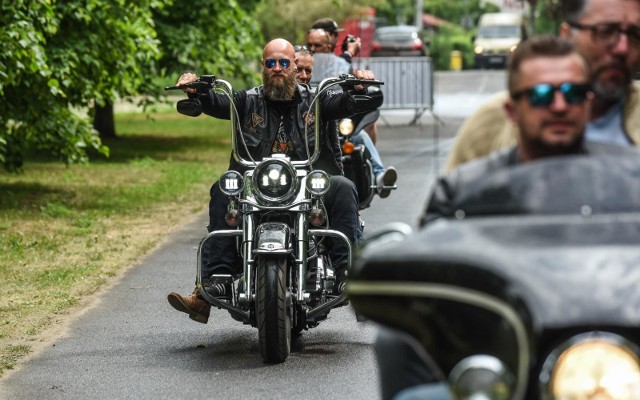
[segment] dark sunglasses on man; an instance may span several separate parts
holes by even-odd
[[[512,99],[517,100],[523,96],[526,96],[528,103],[533,107],[548,107],[553,103],[556,91],[558,91],[563,95],[566,102],[573,105],[582,104],[591,90],[591,85],[584,83],[577,83],[565,82],[556,86],[546,83],[541,83],[533,86],[516,92],[511,95]]]
[[[297,53],[301,51],[303,51],[308,53],[311,55],[315,54],[314,53],[307,45],[295,45],[294,48],[294,52]]]
[[[264,62],[264,66],[265,64],[266,68],[271,69],[275,67],[278,62],[283,69],[287,69],[290,65],[291,64],[291,60],[285,58],[277,60],[275,59],[266,59]]]

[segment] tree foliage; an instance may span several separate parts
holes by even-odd
[[[391,0],[379,4],[376,8],[376,16],[387,25],[409,24],[413,26],[416,13],[415,0]]]
[[[539,34],[557,34],[560,24],[562,21],[562,0],[539,0],[537,2],[535,16],[535,32]]]
[[[361,14],[363,7],[375,7],[384,4],[386,0],[318,0],[314,1],[302,0],[263,0],[256,8],[255,17],[266,40],[282,37],[296,44],[306,42],[306,33],[316,19],[328,17],[333,19],[340,24],[349,16],[357,16]]]
[[[142,94],[159,94],[156,77],[192,69],[249,79],[255,76],[253,72],[263,44],[258,26],[248,13],[260,0],[159,0],[141,0],[134,2],[123,0],[16,0],[0,2],[0,161],[8,171],[20,170],[27,152],[41,150],[68,163],[87,161],[88,150],[93,149],[108,155],[91,123],[93,109],[111,104],[117,98]]]
[[[482,14],[486,13],[499,11],[499,7],[492,3],[486,1],[476,0],[457,1],[453,2],[448,0],[424,0],[424,8],[425,12],[431,14],[454,24],[456,24],[468,29],[474,28]]]
[[[61,2],[46,0],[18,0],[11,2],[2,2],[0,9],[0,162],[9,170],[18,170],[22,165],[25,153],[34,149],[43,150],[67,162],[82,162],[87,160],[87,150],[91,148],[107,153],[87,118],[76,110],[91,108],[95,101],[100,104],[119,95],[133,94],[147,70],[153,67],[155,57],[160,53],[150,10],[164,5],[163,0],[142,0],[135,3],[123,0],[68,0]]]
[[[174,0],[174,5],[156,11],[154,16],[157,26],[158,37],[161,43],[162,53],[159,63],[162,73],[169,76],[178,75],[186,70],[191,70],[201,73],[215,74],[226,79],[234,78],[247,82],[254,82],[256,78],[256,64],[260,59],[264,43],[258,22],[249,14],[259,0],[246,1],[228,0]]]

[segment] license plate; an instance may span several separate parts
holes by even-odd
[[[489,63],[496,64],[502,63],[503,61],[504,60],[500,57],[490,57],[489,59]]]

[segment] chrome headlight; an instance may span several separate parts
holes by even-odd
[[[239,172],[233,170],[229,170],[223,174],[219,181],[220,190],[228,196],[238,196],[242,191],[244,186],[244,182],[243,177]]]
[[[306,188],[308,192],[315,196],[320,196],[326,193],[329,189],[330,179],[329,175],[325,172],[320,170],[314,170],[307,176],[306,181]]]
[[[512,397],[515,380],[514,375],[502,361],[495,357],[487,355],[475,355],[466,358],[457,363],[452,369],[449,376],[449,384],[454,399],[483,399],[508,400]]]
[[[346,118],[339,121],[338,127],[340,134],[344,136],[348,136],[352,134],[355,128],[352,120],[348,118]]]
[[[288,200],[295,194],[297,182],[296,177],[296,170],[288,161],[277,159],[269,159],[258,164],[253,173],[252,184],[252,190],[258,199],[269,203],[274,203]]]
[[[640,354],[636,345],[616,334],[599,332],[592,332],[575,336],[554,350],[545,361],[540,376],[541,393],[547,399],[573,399],[577,400],[588,399],[640,399]]]

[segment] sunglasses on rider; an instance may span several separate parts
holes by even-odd
[[[296,53],[301,52],[305,52],[311,55],[314,55],[314,51],[313,51],[306,45],[295,45],[294,48],[294,52]]]
[[[269,69],[271,69],[275,67],[278,62],[283,69],[287,69],[290,65],[291,64],[291,60],[283,58],[278,60],[274,59],[267,59],[264,61],[264,65]]]
[[[541,83],[529,88],[518,91],[510,96],[517,101],[520,97],[525,96],[532,107],[548,107],[553,103],[556,91],[562,93],[566,102],[573,105],[577,105],[583,103],[591,89],[590,85],[577,83],[566,82],[556,86],[546,83]]]

